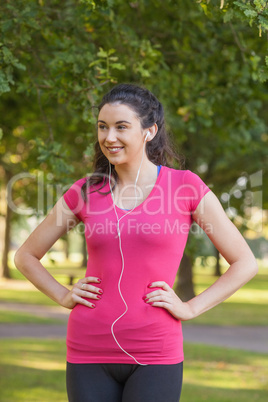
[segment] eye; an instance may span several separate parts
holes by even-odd
[[[123,125],[119,125],[118,128],[119,130],[123,130],[127,128],[127,127]]]
[[[99,124],[98,127],[101,131],[102,130],[106,129],[106,126],[103,124]]]

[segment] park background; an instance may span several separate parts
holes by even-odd
[[[1,236],[0,323],[5,326],[43,324],[51,327],[60,320],[7,308],[13,305],[56,307],[54,303],[34,289],[14,267],[13,258],[15,251],[72,182],[92,171],[93,146],[96,138],[96,106],[104,93],[117,83],[132,82],[147,86],[164,105],[168,130],[172,133],[174,146],[184,158],[183,167],[196,172],[215,192],[229,216],[246,238],[259,262],[259,274],[227,301],[195,320],[195,324],[225,326],[251,326],[267,328],[268,238],[267,158],[268,150],[267,110],[268,102],[268,5],[266,1],[189,1],[153,0],[129,1],[119,0],[87,1],[5,0],[0,6],[0,213]],[[268,397],[268,354],[234,349],[185,343],[186,360],[182,401],[266,401]],[[64,373],[65,369],[65,340],[21,338],[19,332],[16,339],[1,339],[0,374],[0,401],[66,401]],[[185,301],[206,288],[226,269],[226,263],[203,234],[193,228],[174,289]],[[43,260],[46,267],[66,286],[84,275],[87,256],[81,227],[59,240]]]

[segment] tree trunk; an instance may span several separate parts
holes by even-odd
[[[83,268],[87,266],[87,253],[86,240],[84,235],[83,237],[83,242],[82,249],[83,259],[81,264],[81,268],[82,266]]]
[[[213,274],[217,277],[220,277],[221,275],[220,259],[220,255],[219,251],[215,248],[216,258],[215,273]]]
[[[3,249],[2,261],[1,272],[1,277],[4,278],[11,278],[10,271],[8,264],[8,257],[10,248],[11,220],[11,216],[12,212],[8,204],[6,200],[6,202],[5,223]],[[7,171],[6,174],[6,179],[7,183],[8,181],[11,177],[11,176]]]
[[[68,232],[64,237],[63,235],[64,245],[64,249],[65,259],[68,260],[69,258],[69,246],[70,244]]]
[[[181,263],[179,269],[178,281],[176,286],[174,290],[175,290],[176,294],[180,297],[182,301],[187,301],[194,297],[195,295],[193,285],[192,264],[190,257],[188,257],[185,253],[182,258]]]

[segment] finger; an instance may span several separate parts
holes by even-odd
[[[151,297],[147,299],[145,299],[145,302],[149,304],[152,304],[156,302],[162,302],[170,304],[172,304],[172,298],[168,295],[159,295],[157,296]]]
[[[171,306],[171,304],[163,301],[158,301],[156,302],[151,303],[149,304],[153,307],[159,307],[167,309],[165,310],[170,310]]]
[[[82,283],[80,289],[79,286],[75,293],[80,296],[96,300],[101,299],[102,293],[103,295],[103,290],[90,284],[88,284]]]
[[[144,296],[147,297],[151,297],[157,295],[161,295],[170,294],[168,293],[172,294],[173,293],[173,289],[169,287],[170,286],[166,284],[165,288],[159,289],[156,290],[149,293]]]
[[[84,298],[84,297],[90,299],[98,300],[101,299],[101,294],[97,294],[86,291],[82,291],[80,290],[78,294],[77,292],[77,295]]]
[[[163,295],[164,296],[166,292],[167,291],[161,290],[163,289],[159,289],[155,291],[149,293],[144,296],[144,300],[146,297],[147,299],[155,296],[159,296]]]
[[[81,304],[91,308],[95,308],[96,306],[95,304],[88,301],[89,300],[82,299],[84,298],[77,296],[79,295],[73,295],[73,301],[77,304]]]
[[[88,284],[83,283],[80,285],[80,289],[84,291],[87,291],[92,293],[101,294],[103,293],[103,290],[101,288],[94,286],[90,284]]]
[[[164,281],[155,281],[157,282],[152,282],[148,287],[150,288],[155,287],[159,287],[167,291],[167,290],[171,289],[169,285]]]
[[[86,277],[82,280],[80,280],[84,283],[91,283],[89,282],[97,283],[101,283],[101,279],[97,277],[89,276],[90,277]]]

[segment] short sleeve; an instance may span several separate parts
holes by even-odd
[[[82,196],[82,187],[86,180],[87,179],[83,178],[75,182],[63,195],[63,197],[66,203],[70,209],[74,214],[80,221],[83,221],[83,211],[85,204],[85,202]]]
[[[185,170],[183,189],[187,210],[191,213],[193,213],[196,209],[201,200],[210,190],[209,188],[202,180],[198,175],[194,173],[189,170],[187,170],[186,172]]]

